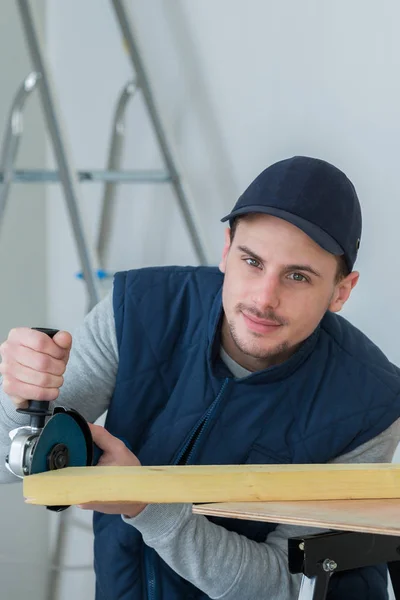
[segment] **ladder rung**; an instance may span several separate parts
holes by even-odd
[[[150,170],[126,170],[122,171],[100,170],[77,171],[78,180],[81,182],[98,182],[121,183],[162,183],[171,182],[172,179],[168,172],[164,171]],[[59,171],[54,170],[26,169],[24,170],[17,170],[13,172],[12,178],[14,182],[25,183],[38,183],[42,182],[51,183],[55,183],[60,181]],[[4,180],[2,171],[0,171],[0,184]]]

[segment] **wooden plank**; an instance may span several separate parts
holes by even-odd
[[[110,502],[135,501],[153,503],[186,502],[198,503],[213,502],[242,502],[348,499],[400,498],[400,464],[332,464],[328,465],[249,465],[118,467],[87,467],[69,468],[25,477],[23,483],[27,503],[49,505],[79,504],[92,501]]]
[[[351,531],[389,535],[400,535],[400,500],[396,499],[383,500],[340,500],[318,501],[248,503],[225,503],[193,506],[193,510],[195,514],[269,522],[347,531]]]

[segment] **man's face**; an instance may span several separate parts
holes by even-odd
[[[295,350],[297,346],[313,332],[328,309],[335,312],[340,310],[358,279],[358,273],[352,273],[340,282],[336,283],[337,259],[318,245],[302,231],[286,221],[269,215],[257,214],[239,220],[232,243],[228,229],[220,268],[225,275],[223,287],[223,306],[225,315],[222,327],[222,342],[225,349],[232,358],[250,370],[255,371],[286,360]]]

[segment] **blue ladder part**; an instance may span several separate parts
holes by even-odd
[[[94,272],[96,276],[99,280],[103,280],[108,279],[113,277],[113,273],[111,272],[106,271],[102,269],[99,269]],[[79,279],[83,280],[84,276],[83,272],[79,272],[74,276]]]

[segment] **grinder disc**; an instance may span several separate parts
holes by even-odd
[[[72,467],[87,466],[88,454],[87,441],[84,433],[74,418],[66,413],[62,412],[55,414],[49,419],[42,431],[35,447],[30,467],[30,474],[42,473],[47,471],[66,466]]]

